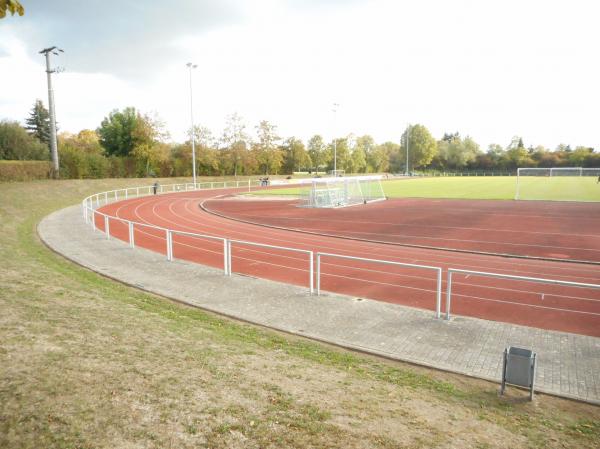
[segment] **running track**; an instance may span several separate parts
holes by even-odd
[[[216,196],[243,190],[226,190],[185,192],[138,198],[114,203],[100,208],[100,212],[128,220],[183,231],[308,250],[433,266],[492,272],[586,283],[600,284],[600,265],[534,260],[435,250],[345,239],[271,228],[232,220],[205,212],[199,206],[203,201]],[[600,290],[556,286],[469,276],[453,275],[452,315],[461,315],[600,337]],[[321,289],[364,298],[369,298],[431,310],[435,308],[435,275],[428,271],[330,258],[322,260]],[[308,287],[308,258],[305,254],[233,244],[232,267],[234,272]],[[173,241],[174,257],[223,268],[223,242],[176,235]],[[149,227],[135,226],[135,245],[166,253],[165,233]],[[110,235],[128,241],[127,226],[118,220],[110,220]],[[103,231],[103,221],[98,215],[95,225]]]

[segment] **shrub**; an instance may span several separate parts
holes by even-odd
[[[40,179],[45,179],[49,178],[51,165],[48,161],[0,161],[0,181],[26,181]]]

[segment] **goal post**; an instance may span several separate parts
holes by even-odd
[[[310,184],[303,190],[301,206],[305,207],[324,208],[346,207],[359,204],[363,204],[386,199],[381,183],[382,176],[379,175],[367,176],[315,178],[304,181],[305,184]]]
[[[593,186],[600,175],[600,168],[565,167],[532,168],[525,167],[517,169],[515,200],[546,200],[569,201],[600,201],[600,196],[596,199],[595,191],[600,190]]]

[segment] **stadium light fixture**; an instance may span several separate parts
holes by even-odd
[[[193,173],[193,177],[194,189],[196,186],[196,167],[195,144],[194,126],[193,111],[193,102],[192,79],[192,69],[197,68],[197,65],[190,62],[186,64],[189,70],[189,81],[190,103],[191,131],[190,136],[192,147],[192,157]]]

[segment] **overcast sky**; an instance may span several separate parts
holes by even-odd
[[[600,3],[596,0],[499,0],[421,0],[417,1],[353,0],[150,0],[130,2],[119,0],[22,0],[26,16],[0,19],[0,118],[24,121],[37,97],[47,103],[46,66],[39,50],[55,44],[66,51],[52,63],[67,70],[54,76],[57,119],[63,131],[77,132],[86,128],[95,129],[112,109],[133,106],[145,113],[155,112],[165,121],[173,140],[183,141],[190,124],[188,60],[199,66],[193,73],[194,120],[220,134],[227,115],[237,111],[246,121],[249,132],[263,118],[277,125],[281,137],[295,136],[306,139],[317,132],[329,140],[333,135],[370,134],[378,141],[398,141],[407,123],[422,123],[439,139],[445,131],[470,135],[485,149],[490,142],[506,146],[514,135],[522,136],[526,145],[542,144],[553,149],[560,143],[591,146],[600,151],[600,36],[598,30]],[[331,104],[340,103],[335,119]]]

